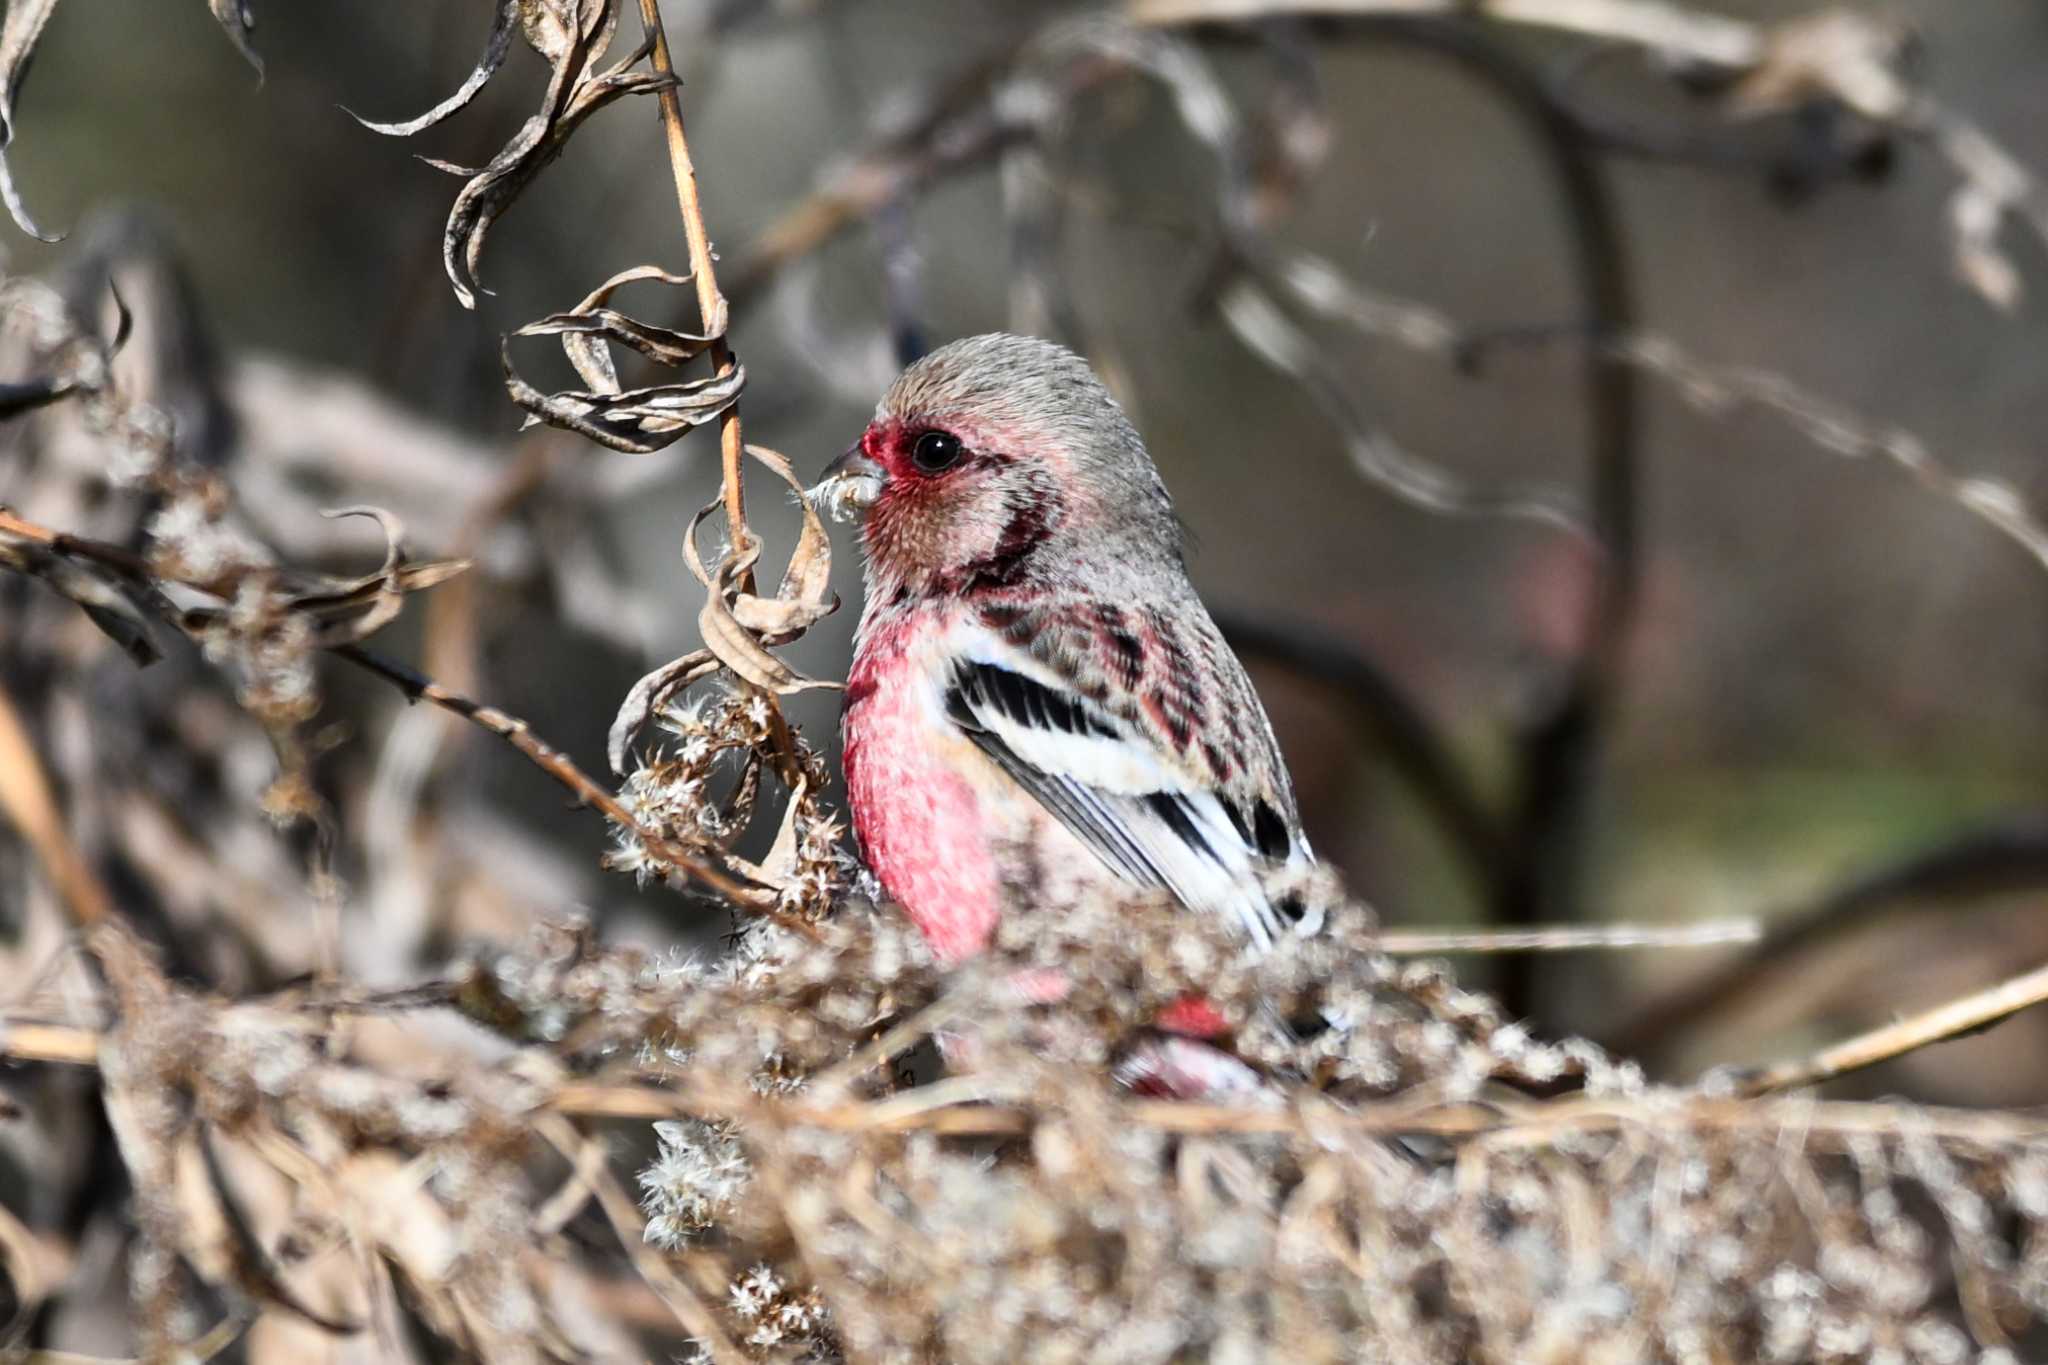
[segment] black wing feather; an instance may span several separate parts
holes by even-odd
[[[997,735],[976,719],[976,707],[993,708],[1021,726],[1076,735],[1120,738],[1119,733],[1078,705],[1035,680],[996,665],[965,660],[956,666],[946,698],[947,715],[977,746],[1120,874],[1139,884],[1171,889],[1172,882],[1150,856],[1131,839],[1116,811],[1117,806],[1141,806],[1150,810],[1184,843],[1212,861],[1223,862],[1197,824],[1181,795],[1157,791],[1140,797],[1109,796],[1070,777],[1049,773],[1023,760]]]
[[[1102,810],[1100,796],[1071,779],[1049,774],[1020,758],[1001,738],[977,720],[974,705],[990,705],[1022,724],[1033,724],[1027,688],[1045,691],[1040,685],[1015,673],[985,665],[961,665],[946,696],[947,715],[986,755],[1051,811],[1118,873],[1141,883],[1165,885],[1161,875],[1117,823]],[[1109,733],[1083,716],[1090,733]]]

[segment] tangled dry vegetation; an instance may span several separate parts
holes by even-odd
[[[444,259],[467,303],[489,227],[593,112],[620,98],[661,102],[690,269],[631,268],[520,335],[558,337],[585,388],[545,394],[505,365],[509,395],[540,424],[643,455],[716,424],[724,481],[684,538],[705,644],[632,689],[611,735],[616,790],[477,697],[474,577],[569,576],[574,544],[510,515],[543,487],[555,512],[605,475],[541,430],[505,474],[413,438],[400,468],[353,461],[341,472],[385,549],[367,573],[293,566],[364,551],[321,519],[264,407],[304,398],[278,375],[240,370],[222,388],[159,258],[118,231],[88,244],[64,279],[4,283],[10,509],[0,509],[7,671],[0,702],[0,867],[14,904],[0,1121],[0,1359],[79,1360],[42,1343],[92,1338],[95,1296],[119,1285],[131,1309],[114,1347],[145,1359],[896,1361],[2020,1361],[2048,1332],[2048,1117],[1817,1100],[1783,1092],[1993,1022],[2048,996],[2039,972],[1792,1065],[1661,1086],[1586,1041],[1542,1039],[1434,966],[1399,961],[1367,912],[1318,880],[1328,931],[1251,961],[1209,924],[1049,888],[978,963],[944,974],[849,859],[819,754],[787,722],[779,698],[814,685],[774,653],[831,610],[828,537],[812,513],[773,593],[761,591],[742,478],[749,455],[793,489],[788,462],[743,440],[741,390],[665,42],[651,3],[637,47],[612,54],[622,15],[610,0],[503,0],[476,73],[429,115],[375,129],[410,135],[459,110],[523,40],[551,69],[540,112],[456,196]],[[1440,510],[1528,510],[1613,535],[1614,508],[1464,488],[1373,435],[1299,329],[1298,309],[1448,356],[1470,340],[1428,309],[1367,297],[1325,264],[1280,252],[1265,231],[1317,154],[1311,114],[1248,134],[1183,30],[1312,10],[1340,26],[1376,6],[1141,0],[1121,12],[1052,28],[896,127],[738,259],[749,283],[937,176],[1002,155],[1039,304],[1058,310],[1041,186],[1077,98],[1131,69],[1165,83],[1183,123],[1220,157],[1218,310],[1252,348],[1330,403],[1365,474]],[[1846,147],[1884,136],[1931,142],[1958,170],[1957,259],[1971,285],[2008,304],[2019,286],[1996,241],[2007,218],[2042,229],[2041,192],[1999,150],[1904,79],[1892,34],[1836,15],[1764,30],[1653,4],[1500,5],[1514,17],[1627,42],[1706,78],[1732,119],[1796,98],[1832,101]],[[467,722],[505,741],[610,824],[607,865],[733,914],[727,950],[705,959],[621,950],[560,913],[562,870],[520,863],[446,760]],[[1639,368],[1710,404],[1760,402],[1841,454],[1882,454],[2042,555],[2048,539],[2008,488],[1950,474],[1907,435],[1842,419],[1776,380],[1702,368],[1650,339],[1610,327],[1588,348],[1594,388]],[[1163,1064],[1149,1022],[1191,990],[1216,1004],[1252,1083],[1210,1104],[1142,1098],[1133,1069]],[[426,704],[393,724],[373,773],[339,776],[350,742],[323,720],[335,658]],[[14,94],[52,2],[14,2],[0,36],[0,115],[12,135]],[[688,332],[620,312],[614,294],[650,281],[693,291],[700,319]],[[424,593],[432,679],[364,644]],[[736,852],[742,834],[779,805],[780,826],[758,862]],[[1017,986],[1050,967],[1073,983],[1056,1006]],[[247,7],[215,0],[213,11],[244,42]],[[627,383],[620,355],[675,374]],[[416,958],[451,962],[430,980],[398,979]],[[448,553],[414,558],[405,522]]]

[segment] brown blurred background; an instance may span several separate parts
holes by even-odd
[[[1850,903],[1813,947],[1725,995],[1710,1024],[1630,1021],[1727,957],[1693,951],[1459,965],[1475,981],[1503,973],[1544,1027],[1642,1043],[1667,1070],[1773,1056],[2036,964],[2048,951],[2048,893],[2023,873],[2048,790],[2048,577],[2017,546],[1878,461],[1844,462],[1766,416],[1702,414],[1653,382],[1642,387],[1640,603],[1597,757],[1580,879],[1544,917],[1661,922],[1802,912],[1846,883],[2018,813],[2015,841],[1924,894]],[[440,228],[459,183],[414,155],[482,163],[532,109],[541,68],[523,48],[467,111],[412,143],[373,136],[346,117],[409,118],[451,90],[474,60],[486,23],[482,5],[384,0],[259,7],[260,86],[198,5],[106,0],[53,23],[19,107],[12,165],[40,220],[74,235],[53,248],[10,238],[12,270],[56,269],[120,207],[144,213],[189,272],[191,300],[240,395],[329,375],[344,385],[298,421],[289,396],[240,419],[245,497],[260,503],[264,460],[296,450],[271,476],[352,503],[355,473],[402,433],[471,463],[477,500],[523,446],[497,367],[500,334],[573,302],[614,269],[684,259],[651,102],[603,110],[491,235],[477,312],[460,308],[440,271]],[[1256,363],[1209,309],[1213,168],[1150,90],[1097,98],[1075,136],[1061,256],[1083,344],[1108,362],[1194,532],[1196,580],[1215,607],[1368,657],[1410,694],[1488,800],[1504,804],[1514,775],[1511,735],[1573,651],[1590,579],[1586,552],[1554,528],[1420,512],[1355,474],[1337,432],[1294,382]],[[1605,156],[1642,327],[1711,362],[1772,370],[2048,507],[2048,261],[2030,240],[2013,245],[2028,294],[2007,316],[1958,283],[1947,238],[1949,170],[1909,144],[1801,186],[1755,157]],[[1370,287],[1435,306],[1474,329],[1565,326],[1576,318],[1570,232],[1530,129],[1482,84],[1427,50],[1309,38],[1333,139],[1326,162],[1274,235],[1327,256]],[[1000,0],[875,0],[747,6],[667,3],[710,225],[727,263],[899,105],[1073,7]],[[715,442],[703,433],[644,461],[578,444],[549,476],[586,496],[533,501],[521,525],[562,552],[536,574],[509,540],[482,553],[478,695],[520,714],[596,773],[616,700],[647,667],[693,646],[698,593],[677,560],[679,528],[716,488]],[[946,179],[739,301],[732,332],[749,368],[748,433],[813,473],[856,432],[895,362],[882,257],[910,263],[919,334],[929,342],[1009,324],[1011,275],[997,174],[985,164]],[[1362,738],[1348,688],[1254,660],[1296,773],[1314,842],[1394,924],[1483,924],[1494,909],[1376,745]],[[1587,425],[1573,346],[1504,347],[1474,373],[1335,331],[1317,333],[1373,418],[1410,450],[1478,482],[1584,482]],[[1928,84],[2033,167],[2048,169],[2048,11],[2030,0],[1888,6],[1918,28]],[[672,896],[594,872],[601,831],[513,754],[476,740],[461,752],[462,780],[559,850],[539,888],[649,940],[702,931]],[[2041,1021],[2023,1019],[1870,1080],[1935,1100],[2048,1100]],[[1584,99],[1622,122],[1672,133],[1725,126],[1654,71],[1623,61],[1585,75]],[[335,676],[335,711],[356,729],[322,764],[339,789],[367,785],[396,709],[367,682]],[[805,671],[842,674],[860,587],[845,534],[837,575],[849,607],[795,650]],[[1585,44],[1497,30],[1532,72],[1584,61]],[[1231,88],[1255,96],[1267,71],[1256,52],[1204,45]],[[413,522],[423,551],[444,551],[461,521],[460,498]],[[754,495],[771,546],[788,546],[795,513],[764,481]],[[826,743],[835,704],[806,697],[793,710]],[[475,927],[458,912],[419,939],[421,955]],[[364,843],[339,850],[345,878],[373,881]],[[416,653],[416,613],[382,644]],[[530,372],[559,363],[531,342]]]

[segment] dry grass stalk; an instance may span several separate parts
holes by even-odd
[[[1939,1042],[1974,1034],[2048,1000],[2048,965],[1829,1047],[1809,1058],[1768,1066],[1744,1079],[1743,1093],[1762,1094],[1815,1085],[1873,1066]]]

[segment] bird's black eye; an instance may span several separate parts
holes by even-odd
[[[931,430],[918,435],[912,447],[911,458],[917,469],[925,473],[937,473],[954,465],[964,453],[961,442],[951,434],[943,431]]]

